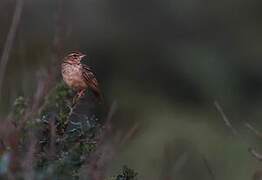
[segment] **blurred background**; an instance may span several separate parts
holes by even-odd
[[[245,124],[249,123],[258,130],[262,130],[262,75],[261,71],[262,63],[262,2],[257,0],[224,0],[216,1],[194,0],[154,0],[148,1],[134,0],[130,1],[110,0],[63,0],[61,25],[62,43],[61,60],[69,51],[80,51],[88,56],[84,61],[95,71],[105,98],[106,103],[104,109],[107,110],[114,99],[118,102],[118,108],[113,120],[114,128],[123,131],[134,124],[138,124],[139,130],[135,137],[126,145],[120,149],[120,153],[114,160],[107,174],[112,174],[121,166],[125,164],[135,169],[139,175],[139,179],[158,179],[164,175],[167,170],[171,172],[171,179],[212,179],[208,166],[213,172],[216,179],[251,179],[254,173],[262,167],[262,163],[253,158],[225,124],[214,106],[214,100],[218,101],[231,121],[234,127],[239,130],[244,139],[256,148],[258,152],[262,152],[261,138],[248,129]],[[55,4],[53,0],[25,0],[19,25],[6,69],[0,102],[0,117],[4,117],[9,112],[16,97],[20,95],[31,97],[35,90],[39,79],[37,75],[41,69],[49,66],[52,59],[52,44],[54,33],[54,18]],[[12,0],[0,0],[0,51],[2,55],[6,39],[11,23],[16,1]],[[57,81],[61,80],[61,74]]]

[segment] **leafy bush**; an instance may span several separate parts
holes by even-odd
[[[126,165],[122,167],[122,172],[117,176],[115,180],[137,180],[137,177],[138,173],[137,173],[132,169],[128,168]]]
[[[23,179],[28,179],[28,177],[32,179],[80,179],[80,177],[86,177],[82,179],[95,179],[96,176],[91,175],[88,177],[83,176],[86,165],[91,161],[96,161],[89,164],[94,164],[92,168],[97,166],[100,154],[95,152],[101,145],[101,138],[104,138],[103,133],[105,133],[104,122],[93,115],[89,116],[86,114],[92,114],[92,112],[82,114],[75,111],[77,106],[81,105],[81,102],[75,105],[70,104],[75,93],[71,90],[62,82],[60,82],[44,96],[43,101],[39,107],[39,112],[34,112],[29,116],[25,116],[29,102],[25,97],[20,96],[15,101],[13,111],[16,129],[12,135],[18,140],[13,147],[6,145],[1,155],[0,164],[0,173],[3,178],[10,176]],[[116,180],[135,180],[137,175],[133,170],[124,166],[121,173],[115,177]],[[101,174],[101,178],[105,173],[106,168],[98,168],[93,173]],[[25,120],[24,126],[18,126],[24,118]],[[15,164],[17,167],[12,170],[7,169]],[[98,155],[98,158],[93,158]]]

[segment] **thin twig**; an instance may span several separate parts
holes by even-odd
[[[112,118],[115,113],[117,109],[117,101],[114,101],[110,107],[109,112],[107,116],[106,122],[105,123],[103,127],[103,130],[100,136],[98,142],[97,140],[97,144],[102,144],[105,139],[106,136],[110,133],[111,129],[111,122]]]
[[[211,167],[206,157],[204,156],[202,156],[202,159],[206,168],[207,169],[209,174],[210,174],[212,180],[215,180],[215,177],[214,172]]]
[[[39,79],[38,83],[37,88],[32,99],[32,105],[27,108],[19,126],[18,129],[21,129],[24,125],[28,118],[29,117],[39,110],[39,108],[47,91],[55,84],[55,80],[57,76],[59,71],[57,71],[58,65],[60,62],[59,57],[61,52],[62,46],[62,36],[63,28],[61,27],[64,21],[63,20],[63,15],[62,13],[64,0],[56,0],[55,2],[54,23],[54,36],[52,44],[53,54],[52,52],[53,58],[53,59],[50,65],[47,69],[40,71]]]
[[[130,138],[134,136],[134,134],[138,131],[139,125],[138,123],[135,123],[127,132],[122,138],[120,142],[120,145],[122,145],[126,143]]]
[[[9,58],[9,57],[13,43],[15,36],[19,23],[21,16],[22,11],[24,2],[24,0],[17,0],[15,9],[14,14],[12,21],[12,23],[9,30],[6,41],[5,43],[3,52],[1,60],[0,73],[0,98],[1,96],[2,86],[6,69],[6,66],[8,62]]]
[[[185,165],[188,160],[188,154],[189,153],[185,152],[181,154],[175,162],[173,166],[170,171],[171,173],[171,177],[172,175],[173,179],[177,179],[175,177],[177,176],[178,172],[182,170],[182,169]]]
[[[241,136],[238,132],[232,125],[224,112],[222,108],[219,104],[219,103],[215,101],[214,104],[216,108],[220,114],[226,125],[227,126],[230,128],[234,136],[237,137],[244,147],[247,148],[248,152],[255,158],[260,161],[262,161],[262,155],[255,151],[255,149],[250,146],[249,143],[246,142]]]
[[[112,135],[111,126],[111,121],[114,114],[117,108],[117,103],[118,102],[114,101],[111,106],[103,129],[101,134],[96,142],[96,149],[91,155],[87,162],[83,165],[84,170],[84,174],[83,175],[80,179],[86,179],[99,180],[104,179],[105,175],[106,175],[106,171],[110,164],[116,156],[119,151],[120,146],[123,146],[128,140],[134,136],[138,129],[138,124],[136,124],[129,129],[126,133],[121,136],[121,138],[116,141],[113,140],[112,144],[106,143],[105,141],[109,135]],[[101,156],[101,154],[105,154],[105,156]]]
[[[69,112],[67,118],[67,119],[64,123],[65,126],[67,126],[69,122],[72,124],[71,122],[72,122],[70,119],[73,114],[74,114],[78,115],[73,111],[75,111],[77,104],[78,100],[74,101],[75,97],[79,96],[78,95],[77,93],[73,99],[72,105],[68,104],[67,105],[68,109],[69,107]]]
[[[230,128],[235,136],[240,136],[240,134],[235,130],[227,117],[224,112],[220,105],[219,106],[218,102],[215,101],[214,104],[220,114],[226,125],[227,126]]]
[[[262,137],[262,133],[255,129],[251,124],[247,123],[245,123],[245,126],[253,132],[259,137]]]
[[[100,155],[103,150],[103,144],[107,136],[109,136],[109,135],[111,131],[111,121],[114,114],[117,108],[117,103],[115,100],[110,107],[110,109],[102,132],[97,141],[96,142],[96,149],[91,155],[88,161],[82,166],[84,169],[84,173],[82,177],[79,179],[83,180],[89,178],[87,179],[98,180],[103,179],[103,178],[105,174],[105,170],[107,162],[103,162],[103,164],[99,166],[98,165],[98,161],[100,157],[99,155]],[[114,154],[113,150],[112,150],[110,155],[108,154],[109,159],[113,158]]]
[[[178,179],[177,178],[177,177],[179,173],[182,169],[186,163],[188,159],[188,153],[186,152],[181,153],[174,162],[171,162],[170,156],[171,150],[169,147],[169,143],[168,145],[167,143],[164,149],[164,155],[165,165],[163,166],[163,170],[162,174],[159,179],[164,180]]]
[[[68,106],[70,110],[69,115],[68,113],[68,117],[69,117],[73,114],[76,107],[77,103],[80,99],[76,98],[78,97],[78,94],[76,94],[73,99],[71,107],[69,104]]]
[[[49,159],[51,163],[54,159],[55,161],[56,151],[55,147],[56,139],[56,128],[55,121],[55,117],[53,117],[52,119],[51,117],[50,126],[50,141],[51,139],[49,153],[50,159]]]
[[[2,151],[6,150],[6,146],[3,140],[0,138],[0,151]]]
[[[36,150],[36,149],[35,145],[36,147],[37,140],[32,136],[34,135],[30,134],[31,138],[29,139],[31,139],[31,143],[27,153],[25,154],[25,158],[23,162],[24,166],[25,178],[26,180],[30,180],[34,179],[34,167],[33,169],[35,157],[34,155]]]
[[[63,38],[62,38],[65,28],[64,26],[65,20],[63,16],[63,8],[64,0],[54,0],[55,4],[54,21],[54,36],[52,44],[53,57],[55,62],[60,62],[56,60],[58,60],[61,54],[62,50]]]

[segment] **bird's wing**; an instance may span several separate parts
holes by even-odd
[[[96,98],[98,103],[103,103],[103,98],[102,94],[101,94],[99,89],[97,80],[96,80],[95,76],[91,70],[87,65],[83,64],[82,65],[82,70],[83,68],[82,75],[89,88],[91,89],[94,94]]]
[[[90,88],[96,88],[97,90],[98,86],[98,83],[95,77],[95,76],[91,70],[87,65],[83,64],[82,65],[82,69],[83,69],[82,73],[83,77],[87,84]]]

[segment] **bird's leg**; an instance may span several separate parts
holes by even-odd
[[[81,90],[79,93],[78,91],[77,101],[80,100],[80,97],[81,99],[84,95],[85,89]]]
[[[77,101],[81,100],[80,99],[84,94],[85,90],[82,90],[80,91],[74,96],[73,101],[73,105],[75,105]]]

